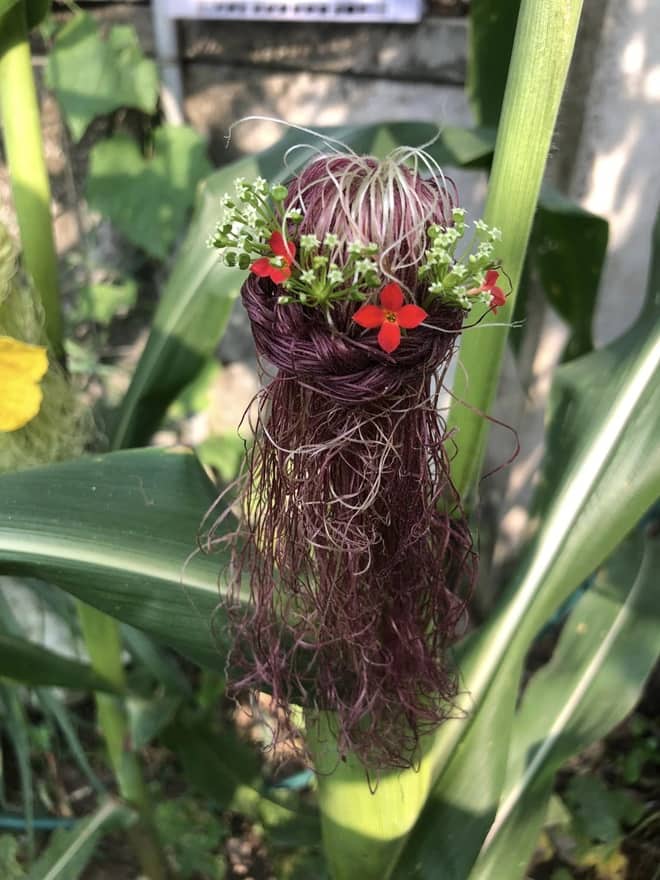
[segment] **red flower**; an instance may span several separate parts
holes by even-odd
[[[362,306],[353,316],[353,320],[361,326],[368,329],[381,328],[378,337],[378,342],[381,348],[388,353],[392,352],[399,346],[401,338],[400,328],[409,329],[415,328],[428,316],[426,311],[416,305],[410,304],[404,305],[403,294],[399,285],[395,283],[389,283],[380,292],[380,306],[369,304]]]
[[[481,291],[485,291],[491,293],[490,307],[495,315],[499,307],[503,306],[506,302],[506,298],[504,293],[501,288],[496,285],[499,274],[496,270],[492,269],[486,272],[485,280],[479,288],[475,288],[469,291],[469,294],[473,295]]]
[[[288,279],[291,274],[290,266],[295,257],[296,247],[293,242],[287,242],[281,232],[277,230],[271,234],[269,242],[271,250],[274,256],[282,258],[284,264],[281,266],[273,265],[269,257],[264,257],[257,260],[250,267],[251,271],[261,277],[269,277],[275,284],[279,284]]]

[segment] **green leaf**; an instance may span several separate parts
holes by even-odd
[[[22,0],[0,0],[0,18],[8,11],[15,6],[18,2],[22,2]]]
[[[24,871],[17,857],[19,848],[18,840],[15,836],[3,833],[0,837],[0,875],[5,880],[22,880],[25,876]]]
[[[195,448],[195,452],[200,460],[205,466],[215,468],[223,482],[228,483],[237,476],[245,454],[245,442],[236,434],[228,434],[220,436],[210,436]]]
[[[111,684],[93,671],[89,665],[68,658],[30,642],[26,639],[0,633],[0,674],[25,684],[32,685],[53,686],[85,690],[96,690],[110,692],[114,690]]]
[[[110,219],[129,240],[156,258],[164,259],[168,254],[183,224],[187,213],[193,202],[197,184],[211,169],[203,139],[191,128],[183,126],[161,126],[154,131],[152,154],[145,160],[134,140],[122,134],[96,144],[90,152],[90,167],[86,185],[87,198],[91,207]]]
[[[471,105],[477,119],[481,125],[497,127],[501,111],[520,4],[520,0],[473,0],[470,4],[467,89]]]
[[[136,304],[138,286],[134,279],[128,279],[118,283],[103,283],[93,284],[83,288],[78,293],[74,307],[70,314],[70,321],[74,323],[89,321],[105,325],[110,323],[115,316],[131,309]]]
[[[196,537],[202,518],[214,500],[215,490],[192,454],[177,451],[151,450],[110,454],[9,474],[0,478],[0,570],[31,575],[38,574],[106,613],[150,633],[200,663],[224,670],[223,644],[226,637],[218,617],[212,634],[210,620],[219,603],[218,581],[225,562],[222,556],[195,555]]]
[[[585,210],[547,185],[541,192],[530,243],[530,254],[550,303],[571,328],[571,334],[564,353],[564,359],[569,360],[587,353],[593,348],[592,325],[594,310],[607,246],[609,226],[608,221]]]
[[[177,756],[182,765],[185,776],[194,789],[208,798],[220,809],[233,809],[255,816],[261,796],[256,789],[259,776],[259,764],[255,751],[237,738],[236,734],[230,731],[217,732],[202,724],[181,722],[171,725],[161,739]]]
[[[155,822],[160,838],[165,844],[170,860],[175,864],[177,880],[191,880],[202,877],[206,880],[221,880],[225,875],[225,864],[220,849],[224,837],[229,834],[229,828],[219,821],[217,815],[201,806],[190,798],[180,798],[158,803],[155,812]]]
[[[146,669],[163,685],[168,692],[184,696],[190,696],[192,692],[191,685],[174,658],[163,649],[144,633],[131,626],[124,624],[121,629],[123,639],[128,649],[135,659]]]
[[[94,789],[101,794],[105,794],[105,788],[93,770],[76,732],[68,710],[54,693],[44,687],[37,687],[35,692],[46,718],[50,717],[60,730],[72,756]],[[66,623],[71,624],[68,615],[70,609],[67,601],[69,597],[62,594],[58,598],[65,601],[51,601],[56,598],[51,587],[40,582],[31,580],[22,583],[26,588],[34,592],[46,601],[50,600],[50,607],[58,613]],[[0,589],[0,628],[2,632],[19,639],[25,639],[24,631],[15,616],[11,606]],[[45,586],[50,594],[42,591]]]
[[[644,548],[640,535],[628,540],[598,576],[589,591],[583,596],[566,624],[551,661],[532,678],[515,719],[505,785],[499,810],[469,880],[497,880],[503,875],[513,880],[524,875],[548,810],[556,772],[567,759],[604,736],[633,709],[660,654],[656,632],[660,621],[660,599],[657,592],[657,573],[660,562],[660,538],[648,537]],[[620,833],[620,823],[636,819],[634,803],[590,777],[576,777],[567,799],[583,815],[585,832],[595,840],[612,840]]]
[[[0,0],[0,29],[2,26],[2,17],[19,2],[24,4],[28,30],[31,30],[38,25],[46,16],[50,8],[50,0]]]
[[[255,750],[239,739],[234,731],[215,731],[205,723],[183,722],[171,725],[162,737],[165,744],[175,752],[182,765],[186,777],[193,789],[208,798],[220,809],[237,811],[264,824],[279,846],[297,846],[317,844],[321,838],[317,812],[307,809],[293,809],[262,793],[258,788],[260,784],[259,763]]]
[[[116,801],[108,800],[100,806],[92,816],[80,822],[72,830],[59,830],[54,832],[47,847],[33,866],[26,880],[78,880],[92,858],[99,843],[104,835],[119,825],[126,824],[131,816],[130,812]]]
[[[26,821],[29,848],[32,853],[34,845],[34,829],[33,824],[34,810],[33,776],[30,755],[30,744],[28,735],[29,723],[15,687],[0,680],[0,707],[4,730],[14,750],[20,783],[22,806]]]
[[[461,668],[467,718],[446,723],[429,743],[422,770],[437,781],[405,858],[428,867],[438,856],[436,811],[442,817],[444,833],[448,838],[461,838],[462,846],[451,849],[461,864],[446,878],[465,877],[488,830],[498,802],[507,759],[508,738],[524,657],[534,636],[567,597],[604,560],[660,494],[660,448],[657,442],[660,426],[660,224],[656,224],[655,259],[650,273],[648,305],[636,324],[621,339],[603,349],[567,364],[558,371],[551,399],[551,424],[547,440],[546,489],[538,510],[538,533],[525,555],[505,600],[486,626],[463,646]],[[490,735],[497,718],[497,737]],[[473,797],[478,807],[471,811]]]
[[[167,727],[172,721],[183,701],[180,696],[165,695],[149,699],[143,699],[136,697],[129,697],[126,701],[126,707],[132,743],[135,750],[141,749],[147,745]]]
[[[575,827],[579,834],[590,841],[606,843],[617,843],[622,836],[625,824],[631,825],[638,821],[644,811],[643,806],[636,802],[631,793],[621,789],[609,788],[600,777],[589,774],[572,776],[564,792],[564,799],[573,813]],[[652,661],[657,659],[658,649],[652,653]],[[625,716],[617,711],[620,720]],[[604,731],[604,736],[613,724]],[[642,681],[646,681],[648,671]]]
[[[42,23],[50,11],[51,7],[51,0],[26,0],[27,22],[30,31]]]
[[[151,115],[155,112],[158,96],[158,76],[155,63],[143,57],[135,29],[131,26],[113,26],[107,40],[102,39],[96,22],[90,14],[77,13],[57,34],[46,68],[46,84],[55,91],[74,141],[78,141],[94,118],[122,107],[133,107]]]

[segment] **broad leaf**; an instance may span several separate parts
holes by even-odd
[[[660,653],[657,635],[660,622],[660,597],[657,590],[657,573],[660,568],[660,537],[647,538],[645,549],[640,534],[622,547],[578,604],[565,627],[551,661],[534,676],[515,719],[505,785],[499,809],[469,880],[497,880],[501,877],[522,878],[531,857],[547,811],[556,772],[567,759],[604,736],[634,708]]]
[[[206,157],[206,146],[203,140],[193,129],[183,126],[162,126],[155,129],[151,154],[146,160],[133,139],[122,134],[96,144],[90,152],[90,167],[86,185],[86,193],[90,206],[104,215],[134,244],[142,248],[152,256],[163,259],[167,256],[193,203],[197,183],[210,172],[211,167]]]
[[[116,283],[98,283],[89,285],[83,288],[78,292],[74,306],[70,313],[69,318],[72,323],[87,321],[103,324],[109,324],[116,315],[127,312],[135,305],[137,298],[138,285],[135,279],[130,278]]]
[[[60,586],[96,608],[148,632],[197,661],[222,670],[224,665],[220,619],[212,633],[210,621],[219,602],[218,582],[225,563],[221,557],[196,554],[196,536],[203,517],[213,501],[215,490],[191,453],[151,449],[91,457],[68,463],[14,473],[0,477],[0,571],[36,575]]]
[[[54,686],[85,690],[97,690],[110,692],[114,690],[111,684],[92,670],[90,666],[63,656],[32,643],[25,639],[0,633],[0,674],[19,682],[30,685]]]
[[[122,107],[133,107],[150,114],[155,112],[158,95],[158,76],[155,63],[143,56],[135,30],[132,26],[113,26],[107,40],[102,39],[97,24],[91,15],[80,12],[57,33],[46,70],[46,82],[55,92],[74,140],[79,140],[93,119]]]

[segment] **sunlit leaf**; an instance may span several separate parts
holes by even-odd
[[[74,140],[79,140],[93,119],[122,107],[134,107],[150,114],[155,111],[158,95],[158,76],[155,63],[142,55],[136,32],[132,26],[113,26],[107,39],[102,39],[96,20],[87,13],[79,12],[57,33],[52,50],[49,54],[45,81],[55,92]]]

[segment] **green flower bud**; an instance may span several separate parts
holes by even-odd
[[[277,202],[281,202],[287,197],[288,193],[287,187],[281,184],[276,184],[271,187],[270,193],[273,199]]]

